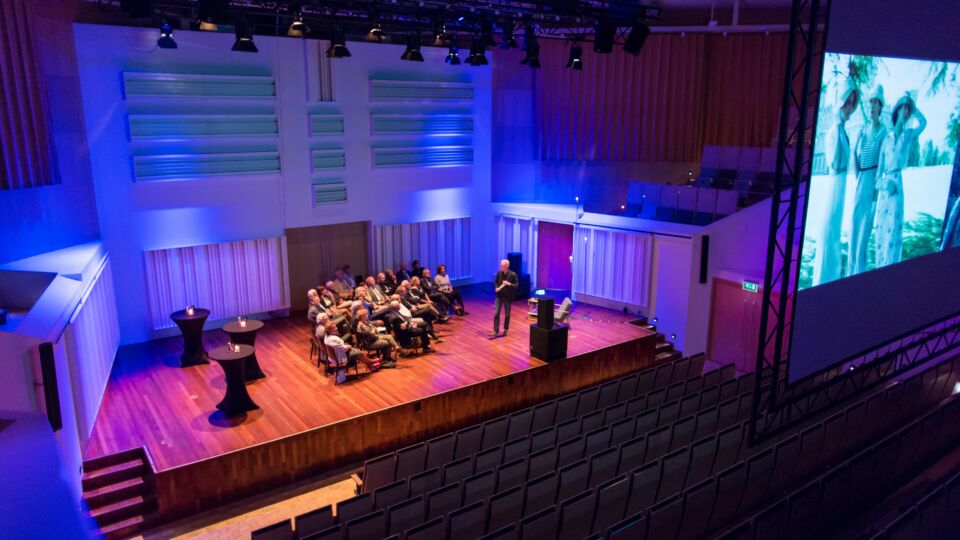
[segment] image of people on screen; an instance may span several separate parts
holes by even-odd
[[[826,53],[802,249],[799,289],[812,287],[960,245],[960,191],[955,164],[960,132],[960,63]]]

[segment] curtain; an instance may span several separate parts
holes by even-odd
[[[606,299],[635,306],[649,306],[649,285],[652,265],[651,242],[649,235],[611,230],[602,228],[577,225],[574,230],[573,251],[573,293]]]
[[[65,329],[64,338],[70,372],[71,396],[74,402],[81,449],[85,446],[92,430],[111,371],[120,339],[120,334],[111,265],[108,259],[103,268],[79,306],[70,323]]]
[[[787,44],[787,34],[748,34],[710,35],[706,41],[706,72],[704,92],[705,103],[703,145],[769,147],[775,142],[779,120]]]
[[[173,327],[170,314],[190,305],[211,310],[210,321],[289,308],[289,288],[285,237],[276,237],[160,250],[146,251],[147,290],[150,308],[149,318],[153,329]]]
[[[28,188],[59,183],[49,130],[50,118],[40,65],[31,32],[38,31],[27,0],[2,0],[0,4],[0,189]]]
[[[400,262],[406,263],[409,269],[412,260],[419,260],[422,267],[430,269],[434,275],[438,264],[445,264],[451,280],[472,277],[471,257],[471,218],[458,218],[454,219],[402,224],[374,226],[374,270],[379,271],[385,268],[396,268]]]
[[[523,261],[526,266],[526,271],[531,277],[531,286],[536,288],[537,268],[537,221],[531,218],[518,217],[496,214],[495,219],[495,224],[497,239],[497,260],[491,262],[490,276],[491,280],[496,272],[499,260],[506,258],[507,254],[511,252],[518,252],[522,254]],[[522,273],[524,269],[513,269],[518,275]]]
[[[633,57],[616,46],[611,54],[595,55],[585,43],[583,71],[564,68],[571,44],[558,40],[540,39],[542,70],[533,70],[517,64],[515,53],[497,53],[495,86],[495,103],[499,103],[519,94],[516,86],[526,81],[517,70],[535,71],[529,82],[533,89],[533,106],[536,110],[537,159],[544,160],[606,160],[698,162],[703,145],[742,146],[767,146],[775,139],[782,91],[787,39],[786,33],[721,35],[715,34],[651,34],[639,56]]]

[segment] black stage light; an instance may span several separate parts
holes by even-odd
[[[570,68],[576,70],[582,70],[583,68],[582,55],[583,51],[581,46],[577,45],[571,47],[569,57],[565,67]]]
[[[345,44],[345,34],[343,30],[340,26],[334,26],[332,34],[331,44],[326,53],[327,58],[341,58],[350,57],[351,55]]]
[[[310,29],[304,22],[301,9],[299,6],[294,5],[290,10],[295,14],[287,32],[287,36],[292,37],[302,37],[310,33]]]
[[[467,63],[475,67],[480,66],[487,65],[488,61],[485,55],[485,41],[483,37],[474,37],[471,42],[470,54],[467,60]]]
[[[650,28],[642,23],[639,22],[634,25],[629,33],[623,46],[624,51],[633,55],[639,55],[650,32]]]
[[[221,24],[227,21],[229,14],[229,5],[228,0],[200,0],[199,5],[199,15],[197,23],[198,29],[204,31],[218,31],[218,23]]]
[[[593,47],[594,52],[602,54],[612,53],[617,29],[616,24],[607,20],[602,19],[597,22],[595,39]]]
[[[503,35],[501,41],[500,48],[505,49],[518,48],[518,44],[514,36],[513,22],[508,21],[504,23],[503,30]]]
[[[447,33],[446,26],[441,23],[436,25],[435,24],[434,38],[432,42],[431,41],[431,46],[438,47],[443,47],[448,45],[452,41],[452,36]]]
[[[178,47],[176,42],[173,37],[173,32],[171,27],[165,20],[160,29],[160,37],[157,42],[158,48],[169,49],[177,49]]]
[[[235,31],[236,39],[232,49],[234,51],[255,53],[259,51],[253,41],[253,34],[249,24],[246,20],[242,19],[235,24]]]
[[[424,58],[421,52],[420,34],[412,34],[408,36],[406,48],[401,57],[401,60],[423,62]]]
[[[540,68],[541,64],[539,58],[540,48],[538,43],[534,42],[526,46],[526,53],[520,64],[527,65],[532,68]]]
[[[375,23],[365,35],[365,40],[371,42],[382,42],[384,39],[384,32],[380,23]]]
[[[460,65],[461,61],[458,54],[459,50],[456,44],[451,44],[448,51],[448,54],[445,59],[445,63],[452,65]]]

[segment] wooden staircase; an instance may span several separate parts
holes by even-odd
[[[654,363],[658,364],[680,359],[683,355],[681,351],[675,349],[674,344],[667,340],[666,336],[662,333],[658,332],[656,325],[652,324],[645,316],[641,316],[636,320],[630,322],[632,324],[657,333],[658,340],[656,345]]]
[[[142,447],[84,461],[82,482],[83,496],[91,515],[97,522],[103,535],[109,539],[128,538],[145,529],[151,515],[155,511],[156,507],[153,485],[153,471],[148,456]]]

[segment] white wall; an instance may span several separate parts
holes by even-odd
[[[693,240],[689,280],[689,304],[687,316],[686,345],[685,351],[692,354],[706,351],[711,307],[712,282],[716,276],[735,281],[749,280],[759,283],[763,282],[771,205],[769,198],[752,205],[705,227]],[[699,283],[701,244],[704,235],[710,235],[706,285]]]
[[[347,222],[399,223],[463,217],[472,217],[475,265],[486,260],[492,223],[490,211],[490,68],[452,67],[443,63],[444,50],[424,47],[425,63],[401,62],[402,46],[349,42],[352,58],[332,60],[335,103],[319,103],[316,86],[321,73],[321,41],[257,36],[258,54],[232,52],[233,34],[180,31],[175,34],[178,50],[157,49],[157,30],[79,24],[74,27],[101,231],[114,265],[122,342],[139,342],[152,337],[147,317],[143,250],[147,250],[279,236],[288,228]],[[273,75],[277,90],[275,108],[280,128],[279,139],[282,173],[226,175],[168,181],[134,182],[127,125],[128,104],[124,101],[122,75],[124,71],[185,73]],[[370,164],[369,78],[400,78],[471,83],[474,89],[473,166],[373,169]],[[317,107],[343,114],[345,133],[335,141],[346,150],[346,169],[334,173],[344,178],[348,189],[348,203],[313,207],[308,113]]]

